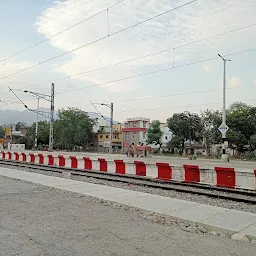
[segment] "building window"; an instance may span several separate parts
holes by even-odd
[[[129,139],[129,133],[127,133],[129,132],[125,133],[125,139]]]
[[[117,137],[118,136],[115,136],[115,140]]]
[[[146,128],[146,122],[143,122],[143,128]]]
[[[100,135],[100,138],[103,138],[103,135]]]
[[[165,136],[165,140],[168,140],[168,138],[169,137]]]
[[[106,139],[110,138],[108,137],[110,136],[106,135]]]
[[[146,133],[143,133],[143,139],[146,139]]]
[[[132,126],[133,128],[137,127],[137,123],[135,122],[133,122]]]

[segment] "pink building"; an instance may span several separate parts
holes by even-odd
[[[139,142],[146,144],[147,134],[148,129],[149,127],[150,119],[141,117],[136,117],[134,118],[128,118],[126,122],[124,123],[124,127],[122,128],[123,136],[123,148],[126,149],[128,148],[131,143],[133,143],[138,146]]]

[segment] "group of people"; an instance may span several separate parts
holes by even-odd
[[[142,156],[140,157],[144,157],[148,156],[149,152],[151,148],[147,146],[143,146],[145,145],[143,143],[139,143],[136,147],[134,143],[132,143],[128,148],[127,153],[126,151],[126,156],[129,157],[134,157],[136,155],[137,157]]]

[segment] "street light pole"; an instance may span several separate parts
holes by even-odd
[[[40,98],[38,96],[37,101],[37,114],[36,123],[35,138],[35,145],[34,145],[36,150],[37,147],[38,135],[38,121],[39,117],[38,119],[39,113],[38,115],[39,109],[39,102]]]
[[[222,161],[228,162],[228,158],[226,154],[226,145],[227,141],[226,137],[226,133],[228,129],[227,125],[226,124],[226,63],[227,61],[231,61],[230,59],[226,59],[219,54],[218,55],[223,61],[224,66],[223,75],[223,105],[222,122],[221,127],[218,129],[221,130],[223,143],[222,148]]]

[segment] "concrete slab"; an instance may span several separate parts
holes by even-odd
[[[231,234],[237,232],[239,232],[244,229],[253,224],[256,224],[256,214],[251,213],[247,212],[232,210],[228,210],[224,212],[223,212],[199,222],[200,223],[207,226],[212,227],[217,231],[218,230],[229,230]]]
[[[198,222],[208,218],[211,218],[218,214],[224,213],[225,212],[229,210],[229,209],[211,206],[209,205],[204,205],[200,204],[193,207],[188,207],[185,212],[183,208],[172,213],[172,216],[182,219],[194,222]]]
[[[256,223],[252,225],[251,225],[239,232],[240,233],[245,234],[251,238],[252,239],[256,239]]]
[[[55,177],[6,168],[0,168],[0,175],[31,182],[59,189],[66,190],[99,198],[150,211],[198,223],[207,227],[211,230],[221,231],[232,234],[238,232],[242,232],[256,238],[256,214],[217,207],[166,197],[135,191],[95,184],[78,181]],[[0,186],[4,186],[1,183]]]

